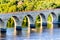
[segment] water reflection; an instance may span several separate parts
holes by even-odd
[[[0,40],[6,40],[6,33],[1,33],[0,38]]]
[[[22,36],[22,31],[18,31],[17,29],[16,34],[18,36]]]
[[[22,39],[20,40],[26,39],[27,40],[34,39],[39,40],[37,39],[46,40],[46,38],[49,39],[55,39],[60,37],[60,29],[56,28],[58,29],[54,28],[54,29],[52,28],[56,26],[53,24],[49,24],[50,26],[49,27],[51,28],[47,29],[48,28],[44,29],[42,25],[40,28],[32,29],[29,30],[30,32],[28,34],[28,29],[29,28],[25,28],[21,31],[16,30],[16,35],[15,36],[11,35],[7,35],[6,33],[1,33],[0,38],[0,40],[18,40]],[[10,28],[9,30],[10,30],[12,31],[8,31],[10,32],[8,33],[13,32]],[[54,26],[53,27],[53,25],[54,25]],[[12,34],[13,33],[11,33],[11,34]],[[40,36],[40,34],[41,34],[41,35]]]
[[[27,35],[27,39],[29,40],[30,37],[30,33],[31,31],[30,30],[27,30],[26,36]],[[29,31],[30,31],[30,32]]]
[[[38,34],[39,32],[41,34],[43,30],[43,26],[40,26],[40,28],[36,28]]]
[[[52,22],[48,22],[47,26],[48,30],[51,35],[53,34],[53,30],[54,26],[53,26]]]
[[[12,28],[7,28],[6,34],[9,35],[15,35],[17,33],[14,34],[15,31],[14,30],[16,29]]]

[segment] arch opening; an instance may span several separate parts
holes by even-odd
[[[17,25],[18,26],[20,22],[17,16],[13,16],[9,18],[7,22],[7,35],[16,35],[17,29]],[[19,25],[19,29],[18,30],[20,30],[21,29]]]
[[[18,17],[16,16],[12,16],[14,19],[16,23],[16,26],[19,26],[20,25],[20,21]]]
[[[47,22],[47,28],[52,29],[53,29],[53,24],[55,23],[56,19],[57,18],[55,13],[53,12],[52,12],[48,15]]]
[[[25,28],[26,27],[28,28],[26,29],[28,34],[30,34],[31,30],[30,32],[31,28],[34,28],[33,22],[34,24],[33,17],[30,15],[26,15],[23,20],[22,24]]]
[[[40,24],[42,23],[42,19],[40,15],[39,14],[36,18],[35,24],[36,28],[38,28],[43,25]]]
[[[23,19],[22,24],[23,29],[24,28],[28,26],[28,19],[26,15]]]
[[[8,27],[13,27],[18,26],[19,22],[19,19],[15,16],[13,16],[9,18],[7,22],[7,27],[10,28]]]
[[[31,24],[32,26],[34,24],[33,17],[30,15],[26,15],[23,19],[22,26],[28,27],[30,25],[31,28]]]
[[[45,15],[42,13],[40,13],[40,14],[36,16],[35,27],[36,25],[37,32],[43,33],[42,32],[42,31],[44,27],[42,26],[46,26],[42,23],[44,23],[46,19],[45,20]]]
[[[36,19],[35,24],[39,25],[38,26],[38,27],[43,26],[45,26],[45,23],[46,19],[44,14],[42,13],[40,13],[40,14],[36,16]],[[36,27],[37,27],[37,26],[36,25]]]

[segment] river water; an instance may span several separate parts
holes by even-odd
[[[14,29],[12,28],[7,28],[7,33],[5,34],[1,34],[0,39],[1,40],[60,40],[60,28],[57,26],[55,27],[55,24],[54,27],[56,28],[51,29],[46,29],[48,28],[42,29],[44,30],[34,31],[34,30],[29,33],[27,33],[27,28],[22,28],[22,31],[17,31],[17,35],[13,35]]]

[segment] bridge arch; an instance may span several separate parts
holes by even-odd
[[[34,21],[32,16],[28,14],[27,16],[30,22],[30,24],[34,24]]]
[[[28,26],[28,20],[27,16],[24,16],[22,23],[22,27],[24,28]]]
[[[20,25],[20,21],[18,17],[16,16],[11,16],[15,19],[16,25],[16,26]]]
[[[27,15],[25,15],[23,19],[23,21],[25,17],[25,22],[27,19],[28,25],[32,26],[30,25],[34,24],[34,22],[33,17],[29,14]]]
[[[20,22],[18,17],[16,16],[12,16],[8,19],[7,24],[9,20],[11,24],[12,20],[13,21],[13,25],[16,26],[18,26]]]
[[[36,31],[42,33],[42,32],[44,28],[44,26],[43,28],[44,24],[46,21],[45,15],[43,13],[39,13],[36,17],[35,23]]]
[[[25,17],[26,24],[29,24],[27,25],[27,29],[28,31],[26,32],[30,33],[31,28],[35,27],[34,26],[34,22],[33,18],[30,14],[26,15],[25,16],[23,19],[23,21]],[[22,23],[23,23],[23,22],[22,21]]]
[[[0,17],[0,28],[3,28],[4,26],[4,22]]]
[[[38,27],[42,28],[42,27],[46,20],[45,15],[42,13],[40,13],[40,14],[36,16],[36,19],[35,24],[38,24],[35,26],[40,25]]]
[[[13,16],[9,17],[9,19],[7,21],[7,25],[6,23],[7,27],[7,34],[9,35],[11,35],[11,33],[13,33],[13,35],[16,35],[17,30],[18,26],[20,30],[20,25],[19,27],[20,22],[17,16]],[[10,33],[9,32],[10,30]],[[11,31],[12,31],[12,32],[11,32]],[[9,33],[9,34],[8,34],[8,33]]]
[[[42,17],[42,22],[45,22],[46,20],[45,15],[42,13],[40,13],[41,19]]]
[[[55,13],[53,12],[51,12],[48,16],[47,21],[49,20],[51,21],[50,22],[54,23],[57,17]],[[50,16],[50,19],[49,18]]]
[[[56,14],[53,12],[52,12],[48,15],[47,22],[47,28],[51,29],[55,28],[53,27],[54,25],[52,24],[54,24],[57,18]]]

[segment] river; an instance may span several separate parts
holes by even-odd
[[[17,35],[13,35],[14,29],[12,28],[7,28],[7,33],[5,34],[1,34],[0,39],[1,40],[60,40],[60,29],[57,25],[57,27],[55,27],[55,25],[53,26],[56,28],[50,29],[48,29],[46,28],[42,30],[36,31],[32,31],[29,33],[27,33],[27,28],[22,28],[22,31],[17,31]]]

